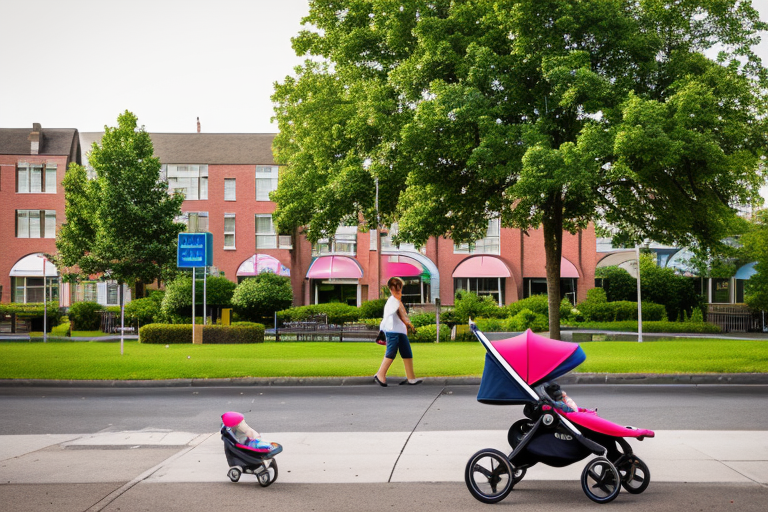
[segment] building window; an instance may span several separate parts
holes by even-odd
[[[523,278],[523,298],[527,298],[536,295],[547,295],[548,289],[546,278]],[[575,278],[560,278],[560,299],[568,298],[572,305],[578,303],[577,290],[578,280]]]
[[[273,249],[277,248],[277,239],[271,214],[261,215],[255,215],[255,226],[256,249]]]
[[[55,238],[56,220],[56,214],[55,210],[16,210],[16,238]]]
[[[168,183],[168,188],[170,193],[177,191],[181,192],[184,196],[186,200],[208,200],[208,165],[186,165],[168,164],[163,166]]]
[[[11,302],[22,303],[40,303],[44,302],[45,291],[43,277],[11,277]],[[59,294],[58,281],[58,277],[47,277],[47,283],[48,301],[54,301],[58,300]]]
[[[208,212],[184,212],[181,217],[176,217],[176,222],[182,223],[187,226],[186,232],[193,233],[199,233],[208,232],[209,224]]]
[[[328,254],[343,254],[356,255],[357,249],[357,226],[340,226],[332,239],[320,239],[313,247],[313,256]]]
[[[224,201],[236,201],[236,179],[232,178],[233,179],[224,179]]]
[[[224,223],[224,249],[235,249],[235,214],[225,214]]]
[[[256,188],[256,201],[270,201],[269,193],[277,189],[278,179],[278,166],[256,166],[255,178]]]
[[[57,185],[57,164],[37,164],[19,163],[17,167],[17,184],[16,191],[19,193],[48,193],[55,194]]]
[[[491,296],[496,303],[500,306],[504,304],[504,300],[505,278],[454,278],[454,288],[455,292],[462,290],[473,292],[480,296]]]
[[[500,254],[500,223],[498,218],[494,219],[490,219],[488,225],[488,229],[485,237],[473,243],[466,244],[458,244],[454,243],[454,254]]]
[[[418,251],[413,243],[400,243],[399,245],[395,245],[391,240],[399,233],[399,228],[397,223],[393,223],[390,227],[388,233],[384,236],[381,237],[381,248],[383,251],[390,250],[410,251],[415,252]],[[425,253],[424,247],[420,252]]]
[[[83,282],[71,285],[71,303],[80,302],[98,302],[97,282]]]
[[[107,283],[107,305],[119,305],[119,285],[116,283]]]

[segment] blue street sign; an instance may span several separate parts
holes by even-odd
[[[177,258],[177,267],[182,268],[205,267],[213,266],[213,247],[212,234],[207,232],[205,233],[179,233],[178,237]]]

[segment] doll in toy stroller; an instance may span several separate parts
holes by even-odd
[[[608,503],[617,497],[622,487],[631,494],[641,494],[650,483],[650,471],[644,462],[635,455],[625,438],[654,438],[654,431],[618,425],[599,417],[595,411],[577,407],[553,381],[580,365],[587,358],[578,344],[552,340],[528,331],[516,337],[491,342],[470,322],[471,329],[486,349],[485,366],[477,399],[482,403],[498,405],[523,405],[526,418],[516,422],[509,428],[508,441],[512,450],[508,455],[496,449],[480,450],[471,457],[465,469],[465,482],[472,496],[483,503],[495,503],[503,500],[524,477],[528,468],[540,463],[555,467],[564,467],[593,455],[598,455],[588,462],[581,475],[581,486],[588,498],[597,503]]]
[[[256,475],[259,484],[263,487],[269,486],[277,479],[278,473],[277,461],[273,458],[282,451],[282,446],[277,443],[270,443],[262,440],[260,434],[247,425],[242,414],[235,412],[227,412],[222,415],[221,436],[224,443],[225,454],[230,467],[227,474],[232,482],[238,482],[243,473]]]

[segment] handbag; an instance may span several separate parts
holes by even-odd
[[[385,345],[387,344],[385,331],[381,330],[380,330],[375,340],[377,344],[381,345]]]

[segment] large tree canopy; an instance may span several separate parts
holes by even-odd
[[[118,117],[118,127],[106,127],[100,144],[94,143],[88,160],[96,175],[95,179],[89,181],[84,167],[71,163],[64,180],[66,222],[57,234],[56,244],[58,251],[57,262],[60,267],[74,267],[77,272],[86,275],[103,273],[121,283],[151,283],[167,269],[175,267],[177,234],[185,228],[174,220],[179,215],[183,196],[168,194],[167,183],[160,180],[161,163],[153,154],[153,146],[149,134],[137,125],[137,116],[127,111]]]
[[[296,70],[297,76],[277,85],[273,98],[280,133],[275,142],[276,159],[288,166],[273,197],[279,204],[274,218],[282,229],[306,227],[309,240],[331,235],[343,218],[357,215],[367,226],[375,226],[374,179],[378,179],[382,190],[380,208],[385,221],[398,220],[400,238],[420,244],[432,236],[447,235],[462,243],[482,237],[489,218],[500,217],[502,226],[544,230],[551,334],[559,336],[559,280],[563,230],[574,232],[599,219],[616,227],[617,241],[630,242],[649,237],[660,242],[716,244],[727,234],[727,219],[733,215],[732,205],[756,202],[761,154],[765,146],[765,70],[751,49],[764,25],[748,0],[464,0],[314,0],[304,24],[309,27],[293,40],[296,53],[311,58]],[[721,51],[716,61],[704,55],[717,46]]]

